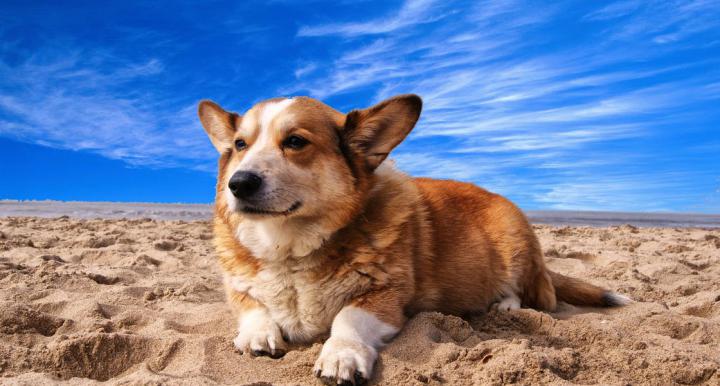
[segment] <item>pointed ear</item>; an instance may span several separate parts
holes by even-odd
[[[223,153],[228,149],[232,149],[234,134],[238,123],[241,118],[238,114],[227,112],[214,102],[207,100],[199,102],[198,110],[198,114],[201,122],[212,143],[219,153]]]
[[[422,101],[419,96],[412,94],[406,94],[393,97],[367,109],[350,111],[347,115],[343,135],[347,145],[357,153],[363,155],[370,170],[377,168],[388,155],[412,130],[420,115],[422,107]]]

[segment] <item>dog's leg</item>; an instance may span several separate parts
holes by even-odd
[[[286,353],[287,347],[279,327],[271,318],[266,308],[248,295],[236,292],[232,292],[228,297],[229,301],[233,307],[238,313],[238,334],[233,341],[236,348],[243,353],[248,353],[254,356],[269,356],[273,358],[280,358]]]
[[[382,294],[375,293],[375,299],[363,299],[345,307],[336,316],[332,325],[330,338],[326,341],[316,362],[314,369],[315,375],[327,384],[353,384],[357,385],[365,383],[372,375],[373,367],[378,355],[378,351],[386,341],[394,336],[400,329],[405,321],[402,312],[402,307],[388,298],[382,298],[388,293],[382,290]]]

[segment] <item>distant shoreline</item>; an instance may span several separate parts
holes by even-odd
[[[34,201],[0,200],[0,217],[37,217],[50,218],[64,216],[79,218],[105,218],[109,219],[130,218],[150,218],[160,220],[209,220],[212,215],[212,204],[206,204],[100,202],[48,201]],[[672,213],[608,212],[582,211],[530,210],[525,212],[532,223],[562,226],[592,226],[599,227],[628,224],[640,227],[684,227],[715,228],[720,227],[720,214]]]

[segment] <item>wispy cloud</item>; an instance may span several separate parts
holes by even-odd
[[[554,149],[568,151],[582,146],[587,143],[618,140],[623,138],[640,137],[646,135],[643,126],[627,124],[623,125],[588,126],[584,127],[580,125],[573,129],[558,131],[546,131],[535,133],[526,133],[492,137],[486,138],[483,145],[464,147],[451,151],[461,154],[530,151]]]
[[[212,154],[206,140],[197,134],[195,105],[178,106],[171,101],[164,104],[162,98],[146,91],[136,90],[133,86],[150,81],[164,71],[162,63],[154,58],[140,62],[128,62],[105,52],[65,51],[61,53],[48,50],[13,65],[0,60],[0,77],[5,79],[5,91],[0,94],[0,134],[57,148],[92,151],[113,159],[119,159],[134,164],[150,166],[177,166],[185,161],[207,160]]]
[[[417,0],[405,2],[396,15],[366,22],[356,22],[329,24],[314,26],[304,26],[299,29],[298,35],[307,37],[318,36],[336,35],[348,37],[352,37],[366,35],[378,35],[396,31],[403,28],[423,23],[429,23],[437,20],[443,16],[431,13],[432,7],[436,0]]]
[[[553,209],[568,210],[595,210],[599,207],[612,211],[647,211],[664,212],[676,210],[677,206],[686,200],[688,196],[697,195],[691,185],[699,178],[715,177],[704,173],[679,173],[670,171],[659,177],[632,173],[614,172],[600,177],[575,175],[572,180],[564,181],[549,185],[546,189],[540,188],[538,192],[534,194],[534,199],[545,207]],[[695,212],[718,209],[718,202],[711,203],[710,195],[700,198],[697,202],[685,207],[684,211]],[[663,192],[660,199],[657,192]]]
[[[613,2],[599,9],[593,11],[584,16],[584,19],[589,20],[608,20],[626,16],[642,8],[645,2],[640,0],[631,0],[629,1],[619,1]]]
[[[308,94],[321,98],[333,98],[372,90],[377,101],[397,93],[416,92],[426,100],[422,119],[408,143],[398,149],[397,164],[415,173],[458,178],[488,184],[510,194],[519,193],[510,181],[519,170],[528,178],[542,175],[542,181],[555,184],[546,194],[533,196],[530,201],[553,207],[609,207],[615,192],[633,198],[619,205],[631,208],[630,201],[647,209],[658,209],[660,204],[652,206],[640,196],[660,187],[663,175],[650,176],[644,171],[635,171],[643,177],[634,188],[630,174],[622,185],[606,173],[617,161],[598,153],[593,159],[577,160],[577,154],[609,144],[640,143],[656,135],[665,124],[689,118],[687,108],[719,97],[706,78],[720,79],[720,72],[710,69],[705,80],[687,76],[688,70],[718,66],[717,59],[705,58],[680,62],[666,60],[673,50],[687,50],[705,43],[696,41],[684,42],[693,32],[714,28],[707,15],[718,13],[710,2],[615,2],[588,12],[574,28],[612,29],[603,36],[588,35],[594,39],[544,48],[554,35],[566,33],[549,29],[572,10],[558,5],[540,11],[521,2],[483,2],[457,9],[443,3],[413,7],[412,17],[400,18],[414,3],[408,0],[394,15],[369,21],[301,27],[297,35],[303,39],[338,36],[356,38],[348,41],[334,41],[340,45],[336,59],[282,91]],[[594,183],[585,183],[579,170],[606,175],[607,186],[593,194],[586,193]],[[417,26],[424,20],[433,20],[440,15],[451,15],[452,22]],[[614,41],[631,35],[647,37],[617,46]],[[677,41],[665,46],[671,33]],[[423,150],[431,142],[433,153]],[[648,159],[658,155],[644,154]]]
[[[607,28],[610,38],[624,40],[641,38],[649,38],[654,42],[660,44],[675,42],[695,34],[715,28],[716,21],[720,15],[720,3],[716,0],[654,0],[648,1],[626,0],[620,0],[585,15],[584,19],[590,21],[619,21],[618,25]]]
[[[222,7],[195,7],[181,2],[171,11],[147,4],[142,11],[158,23],[103,23],[96,38],[84,30],[65,34],[72,26],[26,13],[0,13],[0,136],[66,149],[91,152],[139,166],[160,167],[179,166],[212,171],[215,153],[197,122],[194,103],[201,98],[215,99],[226,107],[239,111],[262,99],[282,95],[311,95],[344,110],[366,106],[398,93],[413,92],[424,97],[424,112],[414,133],[393,153],[400,167],[414,174],[471,181],[512,197],[526,207],[650,210],[667,208],[681,210],[701,202],[720,210],[718,187],[717,103],[720,98],[720,5],[718,0],[578,2],[533,3],[520,0],[464,1],[410,0],[379,5],[352,0],[331,3],[278,0],[268,3],[229,3]],[[22,34],[43,27],[44,33]],[[113,14],[138,10],[119,8]]]

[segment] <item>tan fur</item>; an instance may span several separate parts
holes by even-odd
[[[265,104],[257,105],[242,117],[216,109],[214,104],[201,103],[201,120],[220,152],[215,218],[215,242],[221,266],[225,270],[229,301],[239,313],[254,307],[264,307],[290,341],[310,341],[326,335],[335,316],[344,306],[351,305],[363,309],[389,325],[400,328],[408,316],[426,310],[462,315],[487,310],[491,304],[511,295],[520,298],[523,306],[552,311],[559,300],[582,305],[608,305],[606,290],[546,270],[538,240],[523,213],[507,199],[468,183],[422,178],[413,179],[395,169],[384,157],[411,131],[420,113],[420,99],[415,96],[399,96],[373,107],[344,115],[313,99],[296,97],[288,108],[265,129],[272,130],[278,149],[278,168],[297,173],[293,181],[313,176],[311,181],[300,181],[286,194],[303,198],[303,205],[297,213],[280,218],[262,219],[231,210],[226,192],[228,176],[244,158],[243,151],[230,150],[232,141],[243,135],[251,148],[259,129],[258,117]],[[249,227],[273,227],[279,240],[294,243],[300,239],[318,237],[318,247],[308,251],[293,244],[288,247],[270,245],[268,255],[257,255],[263,245],[243,245],[237,230]],[[300,133],[312,143],[300,151],[282,150],[282,140],[292,133]],[[237,124],[223,140],[218,138],[229,131],[217,127],[233,122]]]

